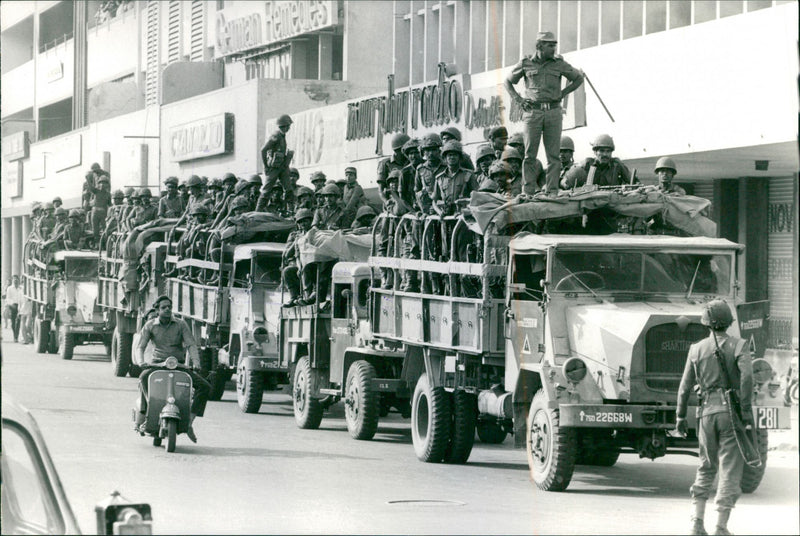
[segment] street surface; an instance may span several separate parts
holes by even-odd
[[[148,502],[152,506],[155,533],[207,533],[491,534],[681,534],[689,530],[689,488],[694,476],[696,458],[677,455],[652,462],[626,453],[613,468],[578,468],[566,493],[542,493],[530,482],[524,450],[513,449],[511,437],[498,447],[477,443],[466,466],[420,463],[414,456],[408,422],[395,413],[382,420],[374,441],[356,443],[347,432],[340,403],[331,409],[316,432],[297,429],[288,395],[268,392],[258,416],[240,413],[234,391],[228,390],[221,402],[209,402],[205,417],[197,420],[198,445],[180,435],[176,452],[171,455],[132,431],[131,410],[138,388],[135,379],[114,377],[101,345],[77,347],[73,361],[62,361],[57,355],[35,354],[31,345],[2,342],[2,390],[30,409],[39,424],[84,534],[96,534],[94,506],[116,489],[133,502]],[[768,470],[759,490],[740,499],[729,526],[735,534],[799,534],[797,416],[795,407],[791,431],[772,434]],[[716,514],[710,504],[706,527],[712,530]]]

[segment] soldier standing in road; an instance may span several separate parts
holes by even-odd
[[[616,186],[630,183],[631,174],[626,165],[619,159],[612,155],[615,148],[613,139],[607,134],[598,135],[591,144],[596,157],[587,158],[581,166],[574,166],[564,177],[567,188],[579,187],[585,184],[592,165],[596,167],[593,184],[600,186]]]
[[[164,183],[167,191],[167,195],[159,200],[158,209],[158,217],[163,218],[177,218],[181,217],[185,210],[183,203],[178,193],[178,181],[177,177],[172,176],[165,179]]]
[[[293,196],[294,190],[290,188],[289,179],[289,167],[294,152],[287,149],[286,136],[293,122],[289,115],[283,114],[277,120],[277,129],[269,138],[261,150],[261,154],[266,180],[261,190],[261,196],[263,203],[260,198],[257,205],[262,203],[266,205],[270,192],[277,182],[281,183],[285,193]],[[288,200],[293,203],[293,198]]]
[[[654,170],[658,179],[658,187],[661,192],[667,194],[672,194],[685,195],[686,191],[681,187],[673,184],[674,177],[677,173],[675,162],[670,157],[662,157],[657,162]]]
[[[744,466],[744,459],[738,447],[724,393],[728,389],[738,390],[745,426],[754,426],[752,415],[753,378],[751,357],[745,341],[726,333],[733,320],[731,310],[724,300],[713,300],[707,304],[701,318],[701,323],[709,327],[711,332],[708,337],[694,344],[690,348],[678,393],[676,430],[685,436],[688,430],[686,418],[689,395],[699,385],[698,430],[700,464],[693,484],[690,488],[693,506],[691,535],[707,535],[704,526],[705,506],[715,479],[719,471],[716,498],[718,514],[716,534],[730,534],[727,529],[727,522],[741,492],[740,484]],[[727,373],[720,367],[720,359],[715,354],[718,348]],[[728,377],[733,384],[728,386]]]
[[[545,193],[553,196],[557,193],[560,168],[559,147],[562,129],[562,116],[561,101],[565,96],[574,91],[583,83],[584,75],[568,63],[560,56],[555,54],[557,41],[553,32],[540,32],[537,37],[536,54],[523,57],[514,67],[511,73],[504,83],[506,89],[512,98],[523,109],[525,148],[523,164],[523,174],[525,182],[529,184],[536,182],[534,162],[537,157],[540,140],[543,140],[547,159],[547,167]],[[525,77],[526,98],[521,97],[513,85]],[[569,85],[561,90],[561,76],[570,81]]]

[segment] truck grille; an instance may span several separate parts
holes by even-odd
[[[673,392],[678,389],[690,346],[696,342],[707,336],[707,328],[700,324],[694,323],[687,325],[686,330],[681,330],[677,323],[668,323],[655,326],[648,330],[645,339],[645,384],[650,388]]]

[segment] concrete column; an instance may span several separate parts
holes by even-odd
[[[12,217],[11,258],[11,271],[12,275],[21,275],[22,270],[22,248],[23,244],[22,231],[22,217]]]
[[[318,53],[318,80],[331,80],[333,71],[333,34],[323,33],[319,34]]]
[[[0,284],[5,285],[6,281],[12,276],[12,261],[11,257],[12,245],[12,226],[11,222],[12,218],[2,218],[2,273],[0,281]]]
[[[32,218],[28,215],[24,215],[22,218],[22,233],[23,247],[25,242],[30,234],[32,230]]]

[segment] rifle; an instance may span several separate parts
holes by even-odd
[[[585,185],[586,187],[590,187],[594,186],[594,178],[597,170],[597,166],[596,162],[593,162],[589,170]],[[588,221],[588,214],[584,213],[582,217],[582,227],[586,228]]]
[[[711,331],[716,347],[714,353],[717,358],[727,384],[724,394],[725,401],[728,406],[728,410],[737,444],[746,464],[752,467],[760,467],[762,463],[758,449],[753,425],[745,425],[740,396],[733,385],[731,378],[724,360],[724,356],[712,326]],[[748,420],[752,424],[752,414]]]

